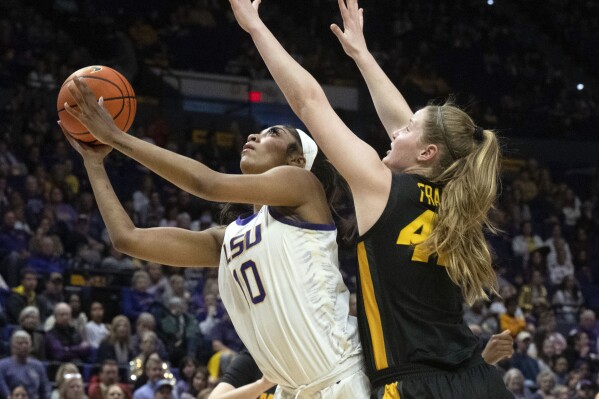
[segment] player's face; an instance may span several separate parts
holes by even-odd
[[[275,167],[289,164],[290,159],[287,153],[287,149],[289,145],[297,141],[291,132],[283,126],[277,125],[265,129],[258,134],[253,134],[249,135],[247,141],[242,150],[240,165],[242,172],[246,174],[253,174],[262,173]]]
[[[421,109],[414,114],[410,120],[407,126],[393,132],[393,139],[391,143],[391,147],[387,154],[383,159],[384,164],[393,171],[398,172],[403,172],[410,168],[418,166],[418,156],[425,147],[422,141],[423,124],[426,116],[426,109]]]

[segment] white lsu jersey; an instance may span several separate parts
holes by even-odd
[[[361,362],[361,349],[355,317],[348,316],[349,292],[343,281],[339,270],[335,226],[311,224],[292,220],[268,206],[263,206],[258,213],[230,224],[226,229],[219,267],[219,290],[224,304],[238,334],[267,379],[283,387],[293,390],[333,378],[337,375]]]

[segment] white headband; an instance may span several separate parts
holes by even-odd
[[[308,136],[305,132],[299,129],[295,129],[299,134],[301,141],[303,152],[304,157],[306,161],[305,166],[305,170],[311,170],[314,161],[318,152],[318,148],[314,140]]]

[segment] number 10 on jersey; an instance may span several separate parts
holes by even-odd
[[[253,304],[257,304],[263,302],[266,296],[264,288],[256,263],[250,260],[243,263],[240,268],[239,271],[244,283],[243,285],[235,269],[233,272],[234,277],[245,297],[250,300]]]

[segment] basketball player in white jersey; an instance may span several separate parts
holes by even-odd
[[[66,133],[70,143],[82,156],[101,213],[114,246],[123,253],[153,262],[175,266],[219,266],[219,283],[220,293],[237,332],[266,378],[278,385],[276,398],[369,398],[369,384],[362,370],[362,359],[356,320],[348,315],[348,292],[338,269],[336,231],[329,206],[333,199],[338,176],[307,134],[288,126],[275,126],[249,136],[242,152],[240,164],[243,175],[217,173],[200,163],[121,132],[83,81],[75,80],[70,89],[77,102],[77,109],[66,106],[67,112],[82,122],[95,137],[109,146],[90,147],[74,140]],[[196,232],[174,228],[137,229],[117,199],[103,165],[103,159],[113,147],[184,190],[207,200],[253,204],[254,214],[239,218],[227,227]],[[331,184],[324,188],[316,175],[324,171],[320,178]]]

